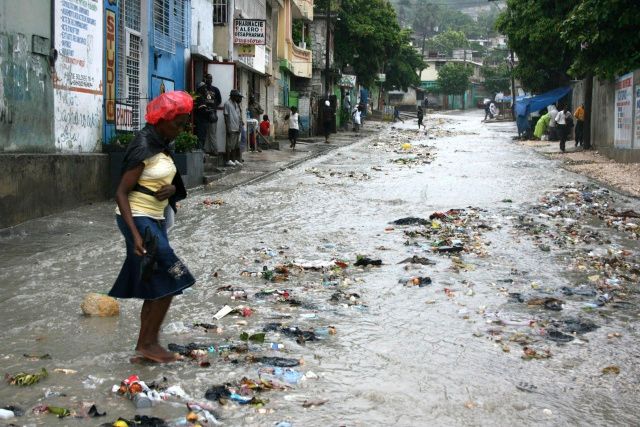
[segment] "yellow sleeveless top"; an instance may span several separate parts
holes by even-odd
[[[162,186],[171,184],[177,171],[172,159],[164,153],[160,153],[143,161],[144,165],[143,171],[138,181],[140,185],[148,188],[153,191],[158,191]],[[132,191],[127,195],[133,216],[145,216],[160,220],[164,219],[164,209],[168,204],[168,200],[160,201],[153,196],[136,191]],[[119,208],[116,207],[116,213],[120,214]]]

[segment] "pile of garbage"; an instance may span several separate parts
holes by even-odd
[[[334,178],[343,179],[348,178],[357,181],[365,181],[371,179],[371,177],[369,174],[351,170],[347,171],[343,171],[331,169],[321,170],[317,167],[313,167],[306,170],[306,172],[314,175],[320,179]]]
[[[526,233],[541,250],[570,252],[568,270],[583,278],[573,286],[567,286],[557,291],[564,297],[584,301],[583,308],[597,309],[609,305],[624,305],[637,285],[640,275],[640,257],[636,243],[640,234],[640,214],[632,210],[617,210],[613,207],[615,200],[608,190],[591,184],[585,184],[580,186],[568,185],[546,195],[530,209],[531,215],[517,217],[516,228]]]
[[[406,166],[414,166],[428,164],[432,162],[435,158],[435,148],[424,143],[424,135],[418,134],[413,130],[395,130],[393,134],[382,134],[375,137],[370,140],[367,147],[369,150],[395,154],[399,156],[390,160],[391,163]]]
[[[427,219],[410,217],[396,220],[390,224],[403,227],[414,226],[403,230],[406,239],[405,245],[419,248],[440,254],[458,254],[462,253],[471,254],[481,257],[486,255],[486,244],[482,238],[483,233],[492,228],[481,216],[481,210],[475,208],[453,209],[442,212],[433,212]]]
[[[544,195],[539,202],[528,208],[528,213],[514,217],[514,226],[519,234],[523,233],[542,251],[555,255],[557,260],[566,263],[566,270],[573,283],[555,288],[540,284],[533,278],[525,277],[518,271],[512,271],[512,277],[499,280],[499,290],[507,299],[507,308],[520,311],[520,319],[515,315],[506,316],[495,313],[484,313],[492,326],[487,332],[494,342],[501,343],[504,352],[509,352],[509,343],[518,343],[522,348],[522,359],[529,360],[553,357],[549,343],[561,344],[588,339],[584,335],[597,329],[599,321],[605,312],[613,313],[635,306],[635,294],[640,275],[640,257],[637,244],[640,214],[632,210],[618,210],[613,207],[617,201],[607,189],[591,184],[574,185],[570,183]],[[618,333],[611,333],[610,339],[622,336]]]

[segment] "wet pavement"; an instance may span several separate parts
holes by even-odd
[[[171,425],[186,425],[187,400],[208,407],[222,425],[362,426],[483,425],[637,425],[640,421],[638,390],[638,232],[640,202],[604,189],[560,168],[558,164],[512,142],[513,123],[481,124],[481,111],[455,115],[426,115],[427,133],[417,131],[415,121],[385,126],[358,142],[328,151],[291,167],[284,165],[258,181],[249,170],[185,200],[169,239],[199,282],[172,305],[162,338],[165,344],[203,344],[203,352],[190,353],[197,358],[164,366],[129,364],[137,332],[140,302],[123,300],[119,318],[86,318],[78,308],[87,292],[107,292],[121,267],[125,248],[113,222],[113,205],[103,203],[30,222],[4,232],[0,240],[0,319],[4,328],[0,356],[3,373],[49,371],[48,377],[31,386],[0,385],[0,407],[17,404],[26,414],[9,422],[21,425],[94,425],[140,414],[163,418]],[[111,389],[133,373],[148,383],[166,378],[166,385],[180,385],[188,395],[137,411],[133,403]],[[37,405],[62,406],[82,414],[81,403],[95,403],[105,418],[86,419],[33,413]],[[256,392],[244,379],[263,380],[275,389]],[[224,305],[240,309],[218,320],[213,317]],[[273,367],[285,363],[297,365],[284,372]],[[383,264],[361,267],[365,257]],[[23,355],[50,355],[50,359],[34,360]],[[216,328],[193,327],[198,323],[215,324]],[[75,370],[66,374],[54,368]]]

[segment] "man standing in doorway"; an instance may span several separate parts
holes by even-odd
[[[212,84],[213,79],[211,74],[206,74],[205,78],[206,90],[206,101],[207,109],[213,112],[212,116],[207,129],[204,147],[205,152],[210,155],[217,155],[217,144],[216,140],[217,124],[218,117],[217,116],[217,110],[222,102],[221,95],[219,89]]]
[[[225,163],[226,166],[239,166],[243,163],[241,161],[240,142],[240,134],[243,127],[242,117],[242,113],[240,105],[243,97],[239,91],[235,89],[230,92],[229,98],[224,105],[224,116],[226,128]]]

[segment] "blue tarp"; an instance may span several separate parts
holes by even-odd
[[[542,94],[522,99],[516,98],[516,116],[527,116],[532,112],[536,112],[558,101],[571,91],[571,87],[561,87]]]
[[[518,131],[520,133],[526,132],[530,128],[528,120],[528,117],[531,112],[537,112],[561,99],[571,91],[571,87],[561,87],[536,96],[522,98],[516,97],[516,104],[515,108]]]

